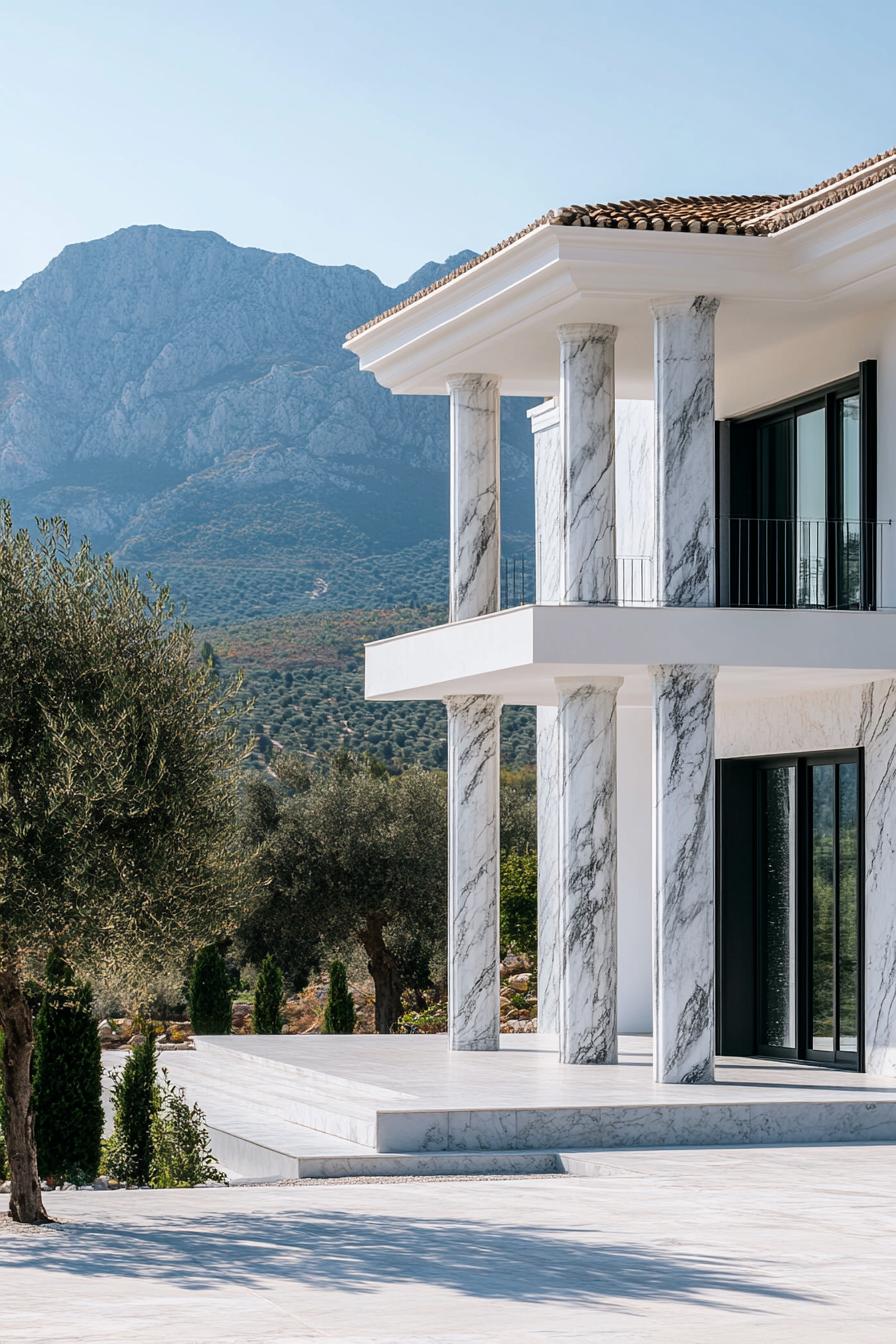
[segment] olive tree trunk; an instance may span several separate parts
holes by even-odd
[[[402,996],[404,985],[397,960],[384,943],[382,924],[378,918],[372,916],[367,919],[362,936],[362,942],[368,958],[368,969],[374,983],[375,995],[374,1015],[376,1032],[380,1034],[392,1034],[402,1011]]]
[[[31,1008],[25,996],[17,970],[0,969],[0,1022],[4,1035],[3,1066],[6,1108],[5,1135],[11,1183],[9,1214],[14,1221],[31,1224],[51,1222],[43,1206],[37,1160],[32,1103],[31,1068],[34,1040]]]

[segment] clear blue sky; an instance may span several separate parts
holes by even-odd
[[[97,237],[134,222],[218,231],[236,243],[298,253],[314,261],[366,265],[394,284],[423,262],[465,248],[484,249],[552,206],[630,196],[798,189],[896,143],[896,98],[892,62],[896,38],[896,5],[857,0],[534,0],[196,0],[0,0],[0,120],[5,167],[0,225],[0,288],[12,288],[70,242]]]

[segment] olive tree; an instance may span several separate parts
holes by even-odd
[[[280,935],[288,926],[299,933],[304,961],[320,960],[324,950],[353,942],[363,948],[375,989],[375,1020],[377,1032],[391,1032],[400,1016],[402,993],[420,978],[421,950],[435,949],[444,938],[447,897],[447,846],[445,776],[413,766],[396,776],[368,758],[338,752],[323,769],[310,772],[295,761],[277,759],[281,785],[253,785],[247,832],[250,843],[258,843],[258,876],[264,892],[244,930],[244,946],[252,948],[254,959],[268,951],[283,951]],[[258,791],[269,790],[266,802]]]
[[[3,1059],[12,1218],[26,1223],[46,1220],[39,1185],[31,1094],[32,1017],[25,982],[38,976],[51,950],[59,949],[73,969],[101,970],[137,987],[231,926],[244,885],[242,847],[235,823],[235,794],[240,762],[235,743],[234,688],[221,686],[194,653],[192,633],[179,619],[165,590],[140,583],[84,543],[75,549],[61,520],[39,523],[37,539],[13,528],[8,505],[0,506],[0,1026],[5,1036]]]

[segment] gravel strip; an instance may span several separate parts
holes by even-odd
[[[272,1185],[281,1187],[331,1185],[434,1183],[441,1182],[503,1182],[565,1179],[568,1173],[562,1172],[545,1173],[521,1173],[499,1174],[481,1173],[446,1175],[395,1175],[319,1178],[286,1179],[274,1182],[252,1181],[252,1185]]]

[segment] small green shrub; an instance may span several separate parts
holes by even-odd
[[[209,1181],[222,1183],[226,1180],[211,1154],[209,1137],[203,1113],[198,1105],[188,1103],[182,1090],[172,1084],[166,1071],[161,1069],[161,1081],[157,1090],[157,1105],[151,1121],[150,1136],[152,1153],[150,1175],[150,1183],[153,1188],[181,1188],[195,1186]]]
[[[353,997],[348,989],[345,965],[340,961],[333,961],[330,968],[329,986],[322,1028],[322,1032],[328,1034],[353,1034],[356,1016]]]
[[[104,1146],[103,1163],[106,1173],[125,1185],[144,1186],[150,1183],[152,1160],[152,1121],[158,1106],[158,1087],[156,1079],[156,1053],[154,1036],[150,1032],[143,1041],[133,1047],[113,1087],[114,1127],[112,1136]]]
[[[405,1013],[398,1019],[398,1032],[405,1034],[439,1034],[447,1032],[448,1028],[447,1011],[447,1005],[443,1003],[435,1003],[421,1010],[413,1010]]]
[[[281,1009],[284,983],[282,972],[270,954],[264,958],[259,973],[254,995],[253,1027],[256,1034],[279,1034],[283,1024]]]
[[[500,880],[500,923],[502,947],[510,949],[525,958],[534,966],[537,956],[537,854],[533,851],[520,852],[511,850],[502,858]]]
[[[217,946],[211,945],[199,951],[194,964],[189,985],[189,999],[191,1023],[194,1034],[229,1034],[231,1030],[231,996],[228,975],[225,963]]]
[[[54,1185],[67,1181],[87,1185],[95,1179],[99,1165],[103,1124],[101,1048],[89,984],[77,982],[62,957],[52,956],[47,963],[46,986],[35,1022],[35,1046],[33,1072],[33,1100],[39,1173]]]

